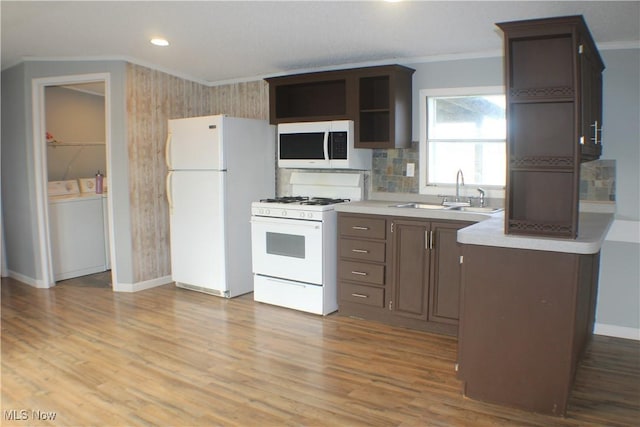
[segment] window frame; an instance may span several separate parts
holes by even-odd
[[[419,90],[419,124],[420,128],[419,151],[419,194],[428,195],[453,195],[455,191],[455,184],[427,184],[429,158],[428,150],[427,129],[428,123],[427,98],[432,97],[459,96],[496,95],[505,95],[505,86],[480,86],[478,87],[464,87],[423,89]],[[465,188],[474,190],[481,186],[486,192],[486,197],[491,198],[505,198],[505,186],[495,185],[474,185],[465,185]]]

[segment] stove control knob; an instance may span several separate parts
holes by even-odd
[[[265,214],[268,215],[270,214],[270,210],[269,209],[265,209]]]
[[[262,215],[264,213],[264,209],[260,208],[259,210],[258,208],[258,214]]]
[[[301,218],[304,218],[305,215],[304,212],[300,212],[300,214],[299,214]]]
[[[309,212],[307,215],[308,218],[313,218],[313,213]]]
[[[285,210],[283,210],[281,215],[284,217],[288,216],[287,215],[287,211]]]

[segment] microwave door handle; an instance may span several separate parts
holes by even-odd
[[[326,161],[330,160],[329,151],[329,136],[330,132],[328,131],[327,130],[324,134],[324,157]]]

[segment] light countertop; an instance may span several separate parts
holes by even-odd
[[[366,200],[357,202],[343,203],[335,205],[335,210],[339,212],[345,212],[393,216],[429,219],[453,220],[475,222],[486,220],[492,217],[493,215],[485,213],[456,211],[444,209],[440,210],[436,210],[415,208],[405,208],[393,207],[393,205],[405,202],[374,200]]]
[[[539,237],[516,235],[508,235],[504,233],[504,211],[501,214],[458,231],[458,242],[466,244],[503,247],[580,254],[591,254],[599,252],[613,219],[613,214],[584,212],[580,213],[578,227],[578,235],[577,239]]]
[[[439,210],[392,207],[399,202],[372,200],[367,200],[336,205],[336,211],[343,212],[369,214],[439,220],[449,220],[468,221],[477,223],[458,231],[458,242],[464,244],[536,250],[567,253],[588,254],[598,253],[614,218],[612,213],[581,212],[578,225],[579,234],[576,239],[537,237],[517,235],[508,235],[504,233],[504,210],[492,214],[473,212],[464,212],[449,210]]]

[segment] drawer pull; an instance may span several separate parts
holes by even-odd
[[[355,275],[366,276],[369,274],[365,272],[355,271],[351,271],[351,273]]]
[[[357,226],[352,226],[352,229],[357,230],[365,230],[363,231],[369,230],[369,227]]]
[[[351,251],[355,253],[362,253],[366,254],[370,252],[368,250],[358,249],[352,249]]]
[[[361,298],[369,298],[369,296],[367,295],[355,293],[350,294],[354,297]]]

